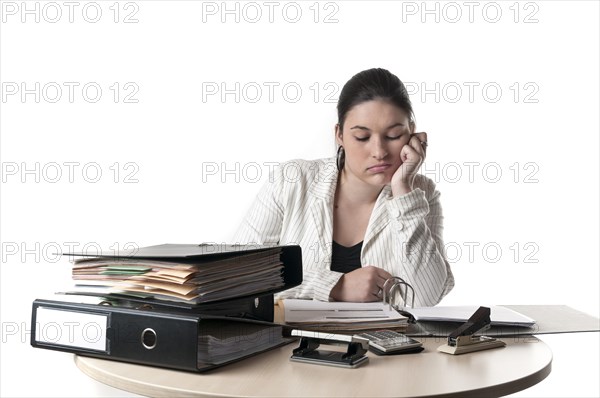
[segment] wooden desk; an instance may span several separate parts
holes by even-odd
[[[547,345],[535,337],[503,338],[508,347],[455,356],[439,353],[435,349],[445,341],[440,338],[419,339],[424,342],[425,350],[418,354],[394,356],[379,356],[369,353],[370,362],[358,369],[347,369],[293,362],[289,360],[294,343],[203,374],[178,371],[86,357],[75,356],[75,363],[84,373],[97,380],[114,387],[142,395],[162,397],[181,396],[275,396],[279,397],[298,396],[355,397],[497,397],[525,389],[543,380],[551,371],[552,354]]]

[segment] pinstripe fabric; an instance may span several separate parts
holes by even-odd
[[[278,294],[279,298],[301,298],[328,301],[330,292],[343,274],[330,270],[333,230],[333,204],[338,174],[334,157],[312,161],[292,160],[281,164],[262,188],[234,236],[232,243],[275,245],[298,244],[302,249],[304,280],[302,285]],[[368,224],[361,252],[361,264],[378,266],[410,283],[415,291],[415,306],[434,306],[454,287],[454,278],[445,255],[442,236],[443,219],[439,193],[430,179],[418,174],[415,179],[414,190],[408,194],[393,198],[390,186],[385,186],[377,199]]]

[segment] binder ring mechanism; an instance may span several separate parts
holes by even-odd
[[[382,301],[384,304],[388,304],[390,309],[394,309],[401,314],[407,317],[410,323],[415,323],[415,320],[412,314],[406,310],[409,297],[409,288],[410,290],[410,308],[414,308],[415,293],[413,287],[403,279],[399,277],[393,277],[387,279],[384,283],[382,288],[383,292]],[[399,296],[402,300],[402,305],[396,303],[396,297]],[[391,285],[388,291],[388,285]]]

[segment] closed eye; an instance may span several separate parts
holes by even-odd
[[[368,136],[366,137],[355,137],[356,140],[360,142],[364,142],[368,141],[370,137]],[[386,139],[391,140],[397,140],[401,138],[401,135],[397,135],[399,136],[386,136]]]

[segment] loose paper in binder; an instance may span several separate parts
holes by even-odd
[[[153,297],[158,299],[194,303],[204,303],[268,293],[274,293],[294,287],[302,283],[302,269],[301,250],[299,246],[200,245],[165,244],[124,251],[98,254],[91,257],[84,253],[64,253],[74,258],[73,277],[77,284],[76,291],[106,293],[118,293],[141,297]]]

